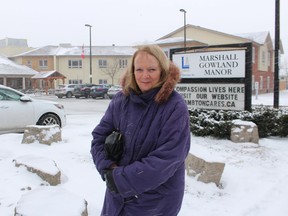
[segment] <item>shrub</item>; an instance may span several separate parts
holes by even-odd
[[[193,134],[197,136],[211,136],[219,138],[225,138],[229,139],[232,125],[232,120],[238,119],[246,121],[252,121],[257,125],[260,138],[271,136],[280,136],[284,137],[288,135],[288,110],[282,109],[276,109],[266,106],[253,107],[252,112],[244,111],[234,111],[212,110],[208,110],[194,109],[190,110],[190,129]]]
[[[285,115],[281,115],[278,120],[276,124],[277,125],[276,127],[278,128],[277,132],[278,130],[278,135],[282,137],[284,137],[288,136],[288,114],[283,114]]]
[[[258,129],[259,137],[264,138],[262,137],[267,137],[272,135],[276,135],[278,133],[275,131],[276,127],[276,122],[278,111],[275,109],[265,106],[261,106],[253,109],[252,114],[253,115],[249,118],[243,118],[243,120],[246,120],[254,122],[257,125]]]

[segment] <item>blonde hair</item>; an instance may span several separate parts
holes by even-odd
[[[122,82],[123,90],[124,94],[128,95],[130,90],[132,90],[136,92],[137,93],[141,93],[141,92],[136,82],[134,71],[135,67],[134,62],[137,55],[141,52],[145,52],[153,56],[158,60],[160,68],[161,68],[161,74],[159,84],[158,82],[157,87],[162,86],[165,81],[166,81],[169,74],[169,62],[170,62],[166,55],[161,48],[157,45],[145,45],[140,47],[139,47],[135,53],[133,55],[131,63],[126,72],[123,78]]]

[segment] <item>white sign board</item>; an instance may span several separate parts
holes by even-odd
[[[204,83],[199,84],[191,83],[182,83],[176,85],[176,91],[181,94],[184,98],[187,105],[189,109],[193,108],[206,109],[239,110],[244,110],[245,102],[245,88],[244,84],[214,84],[208,83],[210,84]]]
[[[172,61],[180,68],[181,72],[181,78],[241,78],[245,77],[245,50],[237,50],[206,52],[184,53],[180,53],[172,55]]]

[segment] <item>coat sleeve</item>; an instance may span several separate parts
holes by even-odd
[[[113,175],[116,185],[121,196],[126,197],[134,196],[150,190],[155,189],[170,179],[180,167],[184,165],[185,160],[190,148],[190,139],[189,116],[186,104],[184,103],[177,103],[174,108],[173,111],[168,114],[162,126],[158,141],[157,148],[146,157],[127,166],[119,167],[113,170]]]
[[[90,152],[92,156],[95,165],[99,173],[100,173],[103,179],[103,170],[111,166],[114,162],[108,159],[106,159],[105,151],[104,150],[104,145],[106,137],[116,129],[115,125],[118,120],[116,116],[114,118],[113,111],[115,107],[120,107],[115,104],[119,100],[113,99],[110,103],[104,115],[100,121],[100,123],[96,126],[92,132],[92,136],[93,138],[91,144],[91,148]]]

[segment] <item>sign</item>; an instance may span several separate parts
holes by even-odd
[[[181,72],[181,78],[241,78],[245,77],[245,50],[244,49],[240,50],[231,50],[219,51],[205,52],[183,53],[175,53],[172,58],[172,61],[180,68]]]
[[[214,84],[186,83],[179,83],[176,87],[176,91],[182,95],[189,109],[194,108],[206,109],[239,110],[244,110],[245,100],[245,84]]]

